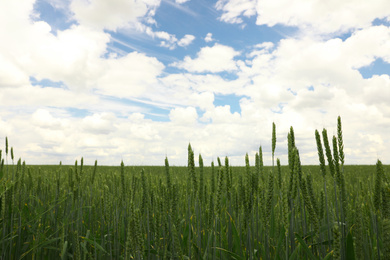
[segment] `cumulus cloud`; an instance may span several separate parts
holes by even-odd
[[[287,39],[282,40],[276,48],[267,50],[253,52],[251,62],[241,67],[242,77],[252,77],[253,85],[247,86],[245,92],[256,107],[264,107],[273,108],[277,116],[280,128],[289,128],[282,121],[288,122],[295,125],[296,132],[303,134],[299,142],[303,149],[303,153],[306,159],[316,163],[316,156],[311,156],[309,150],[314,148],[308,145],[312,139],[315,128],[329,127],[332,132],[336,123],[332,124],[337,116],[341,115],[348,130],[345,133],[347,146],[370,145],[365,141],[358,145],[353,143],[352,136],[360,134],[366,138],[369,132],[383,136],[384,130],[379,127],[373,132],[370,125],[385,125],[389,120],[389,106],[384,106],[384,100],[388,98],[388,75],[375,76],[364,80],[357,69],[370,64],[377,58],[385,59],[388,54],[388,28],[383,26],[373,26],[355,32],[346,40],[337,39],[323,40],[309,38]],[[378,145],[369,155],[382,154],[384,150],[382,145]],[[246,109],[250,103],[241,103],[242,118],[247,118]],[[349,159],[351,163],[358,163],[357,155],[353,154]],[[390,141],[382,140],[382,144]],[[253,120],[260,121],[260,117]]]
[[[153,35],[158,38],[164,39],[164,40],[160,42],[160,46],[168,48],[171,50],[175,49],[177,46],[184,47],[188,46],[189,45],[195,40],[195,36],[188,34],[187,34],[182,38],[179,41],[174,35],[163,32],[157,32]],[[163,37],[164,35],[164,34],[168,37]]]
[[[7,58],[0,54],[0,87],[11,87],[18,86],[22,84],[27,84],[29,80],[28,74],[27,74],[13,62],[13,59],[9,57]]]
[[[6,68],[0,71],[0,81],[7,85],[14,86],[23,84],[27,84],[30,76],[34,76],[38,80],[48,78],[54,81],[62,81],[71,88],[83,88],[88,87],[88,78],[92,77],[100,73],[98,66],[100,57],[106,52],[106,45],[110,39],[109,35],[101,31],[97,31],[81,25],[74,25],[70,28],[62,31],[58,31],[56,35],[52,34],[50,25],[43,21],[31,21],[28,15],[34,11],[32,3],[15,6],[11,5],[6,8],[0,8],[2,23],[10,25],[0,27],[0,35],[4,35],[8,36],[5,40],[0,42],[1,53],[0,56],[0,68]]]
[[[140,18],[146,15],[148,11],[156,7],[160,4],[160,0],[147,0],[137,1],[133,0],[127,1],[126,0],[112,1],[108,2],[103,0],[88,1],[84,0],[74,0],[71,4],[71,9],[74,13],[74,17],[83,25],[89,26],[94,28],[101,29],[115,30],[118,28],[127,26],[130,22],[136,22]]]
[[[173,66],[184,69],[191,72],[212,72],[212,73],[224,71],[229,71],[236,70],[237,68],[234,58],[235,57],[240,54],[238,51],[236,51],[231,47],[219,44],[215,44],[214,46],[210,47],[204,47],[197,53],[197,57],[194,59],[188,56],[185,57],[183,61],[170,64]]]
[[[223,13],[219,19],[222,21],[229,23],[235,23],[239,24],[244,22],[240,16],[250,17],[256,14],[256,2],[258,1],[248,0],[218,0],[218,1],[215,6],[217,10],[221,10],[224,12]]]
[[[92,116],[88,116],[82,119],[82,126],[85,131],[89,133],[95,134],[106,135],[110,133],[111,132],[115,131],[115,118],[114,114],[110,113],[103,113],[99,114],[93,114]]]
[[[82,26],[73,26],[69,29],[64,31],[58,32],[57,37],[48,33],[42,38],[35,40],[35,45],[26,44],[25,48],[30,48],[31,56],[31,60],[27,60],[25,65],[28,66],[29,72],[34,75],[39,80],[45,78],[49,78],[55,81],[64,81],[70,87],[82,88],[84,86],[89,86],[88,81],[91,76],[97,76],[100,72],[98,65],[100,56],[106,52],[106,45],[109,41],[109,35],[105,33],[94,31]],[[40,60],[38,67],[35,61]],[[32,47],[37,49],[32,49]]]
[[[34,125],[44,128],[55,129],[60,129],[61,127],[61,123],[60,121],[55,119],[50,113],[50,112],[44,109],[38,109],[33,113],[32,118]]]
[[[338,38],[324,41],[320,41],[307,38],[301,39],[290,39],[282,40],[278,48],[274,53],[276,59],[274,62],[277,73],[282,80],[284,85],[295,85],[294,89],[306,88],[311,85],[337,85],[342,88],[348,90],[350,94],[359,94],[358,87],[362,86],[360,74],[357,69],[370,64],[378,57],[388,58],[389,52],[388,39],[390,39],[389,28],[382,26],[376,26],[358,31],[344,41]]]
[[[175,35],[162,31],[153,31],[149,26],[146,31],[147,34],[152,37],[155,38],[161,39],[160,44],[161,47],[169,48],[171,50],[175,49],[177,45],[177,41],[178,41]]]
[[[187,34],[184,37],[178,41],[178,45],[181,47],[183,47],[187,46],[191,44],[195,38],[195,36]]]
[[[0,116],[0,135],[3,136],[7,136],[12,133],[14,129],[12,128],[14,128],[12,124],[7,121],[3,120]]]
[[[390,5],[389,1],[377,0],[369,2],[357,2],[354,0],[348,0],[341,3],[334,1],[309,1],[301,0],[297,1],[279,0],[265,0],[261,1],[243,0],[219,0],[216,5],[217,10],[221,10],[222,14],[219,19],[222,21],[230,23],[243,23],[242,17],[246,17],[257,16],[256,24],[272,26],[279,24],[297,27],[301,29],[308,30],[312,33],[335,33],[346,32],[352,29],[359,28],[369,27],[375,18],[388,18],[390,15]]]
[[[212,38],[212,33],[207,33],[207,34],[204,40],[206,41],[204,42],[211,42],[215,40]]]
[[[195,108],[193,107],[188,107],[184,108],[178,107],[170,111],[170,115],[169,116],[171,121],[176,123],[180,125],[192,125],[197,122],[198,115]]]
[[[317,1],[313,3],[309,3],[305,1],[297,1],[291,2],[283,0],[275,2],[268,0],[266,1],[259,1],[256,8],[258,13],[257,24],[264,24],[272,26],[278,23],[290,26],[296,26],[302,28],[311,28],[322,33],[344,32],[354,28],[361,28],[369,26],[374,19],[380,17],[386,17],[390,15],[389,9],[390,3],[386,1],[378,0],[369,3],[365,2],[357,2],[353,0],[343,1],[342,3]]]
[[[95,87],[99,93],[110,96],[123,97],[127,98],[140,96],[152,86],[158,82],[156,78],[162,71],[165,66],[154,57],[148,57],[142,53],[132,52],[123,57],[105,60],[102,66],[104,72],[101,73],[96,79]]]
[[[185,35],[182,39],[178,40],[176,36],[167,32],[163,31],[156,31],[152,29],[152,27],[146,25],[141,23],[137,23],[134,25],[134,29],[151,37],[156,39],[160,39],[160,46],[163,47],[173,50],[178,46],[183,47],[187,46],[192,43],[192,42],[195,38],[195,36],[188,34]]]
[[[43,87],[38,85],[34,86],[28,84],[10,88],[3,88],[0,94],[0,104],[9,108],[23,108],[28,110],[28,107],[38,107],[44,105],[50,107],[74,107],[80,109],[85,109],[93,107],[99,107],[100,101],[99,97],[90,93],[78,92],[63,88]]]
[[[363,89],[363,98],[368,106],[369,105],[378,106],[383,113],[388,117],[390,116],[390,107],[387,106],[387,104],[390,99],[390,78],[388,74],[380,75],[380,76],[376,75],[366,80]],[[381,106],[385,104],[385,106]]]
[[[233,122],[239,123],[240,119],[240,114],[236,112],[232,114],[230,110],[230,106],[228,105],[224,105],[226,106],[218,106],[205,112],[205,113],[202,118],[202,120],[212,122],[216,124],[226,123],[229,124]]]

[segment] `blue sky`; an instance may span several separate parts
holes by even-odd
[[[258,149],[262,145],[266,165],[271,163],[271,139],[272,121],[277,125],[277,141],[276,157],[286,164],[286,136],[290,126],[294,127],[303,165],[318,163],[314,137],[314,129],[327,128],[330,135],[335,134],[337,115],[342,117],[345,138],[346,162],[372,164],[379,158],[389,164],[390,93],[390,2],[377,0],[366,3],[355,0],[346,0],[341,3],[276,0],[220,0],[216,1],[196,0],[27,0],[20,3],[5,1],[0,2],[0,22],[7,25],[0,28],[0,107],[0,137],[8,136],[17,156],[29,163],[71,164],[83,156],[86,163],[93,164],[96,158],[100,164],[118,165],[122,159],[129,165],[162,165],[166,155],[173,165],[185,165],[187,144],[191,142],[196,154],[201,153],[207,165],[218,157],[229,156],[233,165],[243,165],[246,152],[253,158]]]

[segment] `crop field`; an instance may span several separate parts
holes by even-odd
[[[102,166],[84,166],[82,158],[73,165],[30,166],[19,160],[14,159],[13,149],[8,149],[8,139],[1,154],[0,183],[1,206],[0,211],[0,259],[390,259],[390,203],[389,166],[382,165],[380,159],[372,166],[344,165],[344,158],[341,119],[337,118],[338,130],[336,136],[328,136],[326,129],[312,133],[317,142],[318,165],[302,166],[299,154],[299,147],[295,146],[294,131],[291,127],[288,137],[288,165],[281,166],[278,158],[273,159],[273,166],[263,166],[262,146],[254,158],[243,156],[244,167],[233,167],[229,165],[229,158],[219,158],[210,165],[203,165],[202,155],[195,155],[192,146],[188,146],[188,167],[169,167],[169,158],[165,158],[165,166],[126,166],[122,164],[116,167]],[[273,123],[272,155],[276,148],[275,127]]]

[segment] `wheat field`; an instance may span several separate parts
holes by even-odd
[[[372,166],[344,165],[344,155],[341,117],[337,121],[337,136],[330,137],[325,129],[312,133],[317,145],[318,165],[302,166],[298,148],[295,144],[294,129],[290,128],[288,136],[288,165],[280,165],[280,158],[274,158],[276,146],[276,126],[272,123],[272,166],[263,166],[262,146],[255,157],[243,156],[245,167],[233,167],[229,165],[229,158],[219,158],[210,165],[203,165],[202,155],[194,155],[194,149],[189,144],[187,167],[173,167],[169,165],[169,158],[165,158],[165,166],[125,166],[123,162],[117,167],[99,166],[97,161],[94,166],[84,166],[82,158],[73,165],[30,166],[19,160],[15,161],[13,148],[9,149],[7,138],[5,150],[0,153],[0,193],[1,197],[0,218],[0,259],[390,259],[390,201],[389,168],[379,160]]]

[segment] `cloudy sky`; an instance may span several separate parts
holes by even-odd
[[[271,164],[271,142],[272,122],[276,123],[277,133],[276,157],[286,164],[287,132],[290,126],[294,127],[297,145],[303,164],[318,164],[314,133],[315,129],[327,128],[329,135],[336,134],[337,115],[342,117],[346,158],[346,164],[374,164],[378,158],[384,163],[390,163],[390,1],[386,0],[363,1],[359,0],[328,1],[318,0],[109,0],[5,0],[0,2],[0,144],[3,148],[6,135],[17,156],[30,164],[72,164],[83,156],[85,164],[93,164],[96,158],[99,164],[119,165],[122,158],[126,165],[162,165],[167,155],[171,165],[185,165],[187,161],[187,146],[190,141],[197,157],[201,153],[207,166],[218,157],[229,156],[232,165],[243,165],[245,153],[250,153],[252,165],[260,144],[263,148],[265,164]]]

